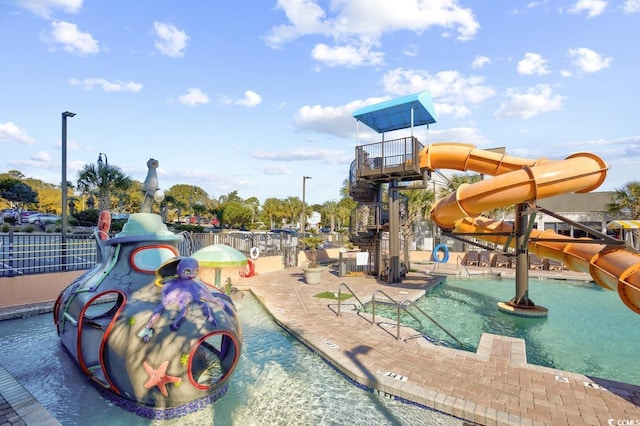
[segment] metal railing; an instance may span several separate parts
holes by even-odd
[[[91,234],[77,234],[67,235],[64,243],[60,234],[26,234],[10,232],[6,234],[0,234],[0,277],[10,277],[28,274],[36,274],[89,269],[95,264],[97,257],[97,250],[95,240]]]
[[[94,266],[97,260],[97,245],[93,234],[66,234],[64,241],[60,234],[48,233],[21,233],[12,231],[8,233],[0,233],[0,277],[11,277],[32,274],[38,274],[89,269]],[[181,255],[188,256],[200,249],[213,244],[224,244],[235,248],[250,258],[251,247],[259,247],[260,256],[281,256],[285,268],[297,266],[299,251],[297,239],[286,235],[261,233],[236,234],[232,233],[194,233],[184,232],[182,241],[177,244]]]
[[[382,290],[377,290],[373,292],[371,304],[372,308],[372,323],[375,324],[375,317],[376,295],[379,294],[383,295],[396,306],[397,311],[396,322],[396,340],[400,340],[401,321],[401,312],[404,312],[419,323],[422,330],[422,321],[418,317],[408,310],[409,307],[413,307],[427,319],[443,331],[454,340],[462,347],[462,343],[430,316],[409,299],[403,299],[402,301],[398,302]]]
[[[350,288],[346,283],[341,283],[338,290],[338,306],[337,315],[340,316],[341,314],[341,300],[342,288],[346,288],[351,295],[359,302],[363,309],[366,309],[364,304]]]

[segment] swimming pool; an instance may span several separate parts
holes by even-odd
[[[151,421],[121,409],[102,397],[95,386],[80,371],[60,343],[50,314],[0,322],[0,340],[2,344],[0,363],[43,405],[64,425],[200,425],[209,424],[232,425],[314,424],[333,425],[385,425],[390,424],[413,425],[462,425],[462,420],[413,405],[381,397],[352,385],[319,357],[274,324],[254,298],[248,295],[236,301],[243,332],[243,349],[240,361],[230,381],[227,395],[207,409],[177,419]]]
[[[529,296],[536,304],[549,309],[548,318],[527,318],[505,314],[497,310],[497,302],[510,300],[515,295],[515,281],[511,279],[457,279],[449,277],[444,283],[431,291],[416,304],[463,343],[463,349],[476,352],[482,332],[521,338],[526,341],[527,359],[529,363],[631,384],[640,385],[640,365],[637,361],[640,338],[640,316],[631,311],[620,301],[617,292],[604,290],[592,282],[529,279]],[[452,347],[458,347],[456,343],[442,331],[428,321],[423,321],[422,331]],[[408,315],[403,315],[401,322],[416,329],[420,329],[420,325]],[[395,320],[396,314],[394,309],[383,315]],[[376,314],[383,312],[376,307]]]

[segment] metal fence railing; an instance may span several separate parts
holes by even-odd
[[[97,246],[93,234],[67,234],[63,242],[61,234],[45,233],[20,233],[10,232],[0,234],[0,277],[10,277],[31,274],[38,274],[89,269],[97,262]],[[298,265],[299,246],[297,237],[283,234],[261,232],[253,233],[181,233],[183,240],[178,244],[179,254],[187,256],[200,249],[213,244],[224,244],[233,247],[250,258],[252,248],[256,247],[260,256],[281,256],[284,268]]]
[[[95,264],[97,256],[96,244],[91,234],[75,234],[67,235],[64,242],[60,234],[16,233],[10,232],[6,234],[0,234],[0,277],[9,277],[27,274],[36,274],[89,269]]]

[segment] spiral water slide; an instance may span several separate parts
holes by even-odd
[[[605,179],[608,167],[603,160],[591,153],[576,153],[563,160],[525,159],[485,150],[477,149],[474,145],[459,143],[439,143],[426,146],[420,153],[420,169],[448,169],[475,172],[492,176],[476,183],[461,185],[457,191],[437,201],[431,211],[432,219],[442,228],[457,233],[472,233],[479,239],[501,245],[506,245],[510,238],[504,234],[512,231],[512,224],[480,217],[483,212],[516,204],[531,202],[565,193],[587,193],[599,187]],[[543,231],[532,229],[527,249],[538,257],[560,261],[572,270],[589,273],[597,284],[604,288],[617,291],[623,303],[633,311],[640,314],[640,253],[623,246],[584,242],[558,234],[550,230]]]

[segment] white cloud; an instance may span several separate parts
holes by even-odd
[[[428,136],[429,143],[446,142],[460,142],[469,143],[478,146],[485,146],[491,143],[484,135],[478,133],[478,129],[471,127],[460,127],[458,128],[450,128],[442,130],[430,129]]]
[[[309,131],[341,137],[348,138],[352,138],[355,136],[356,124],[352,114],[356,109],[375,103],[380,102],[384,99],[375,98],[367,101],[355,101],[344,105],[336,106],[308,105],[301,107],[294,116],[294,125],[300,131]]]
[[[154,24],[155,35],[157,38],[154,45],[162,54],[171,57],[183,57],[187,42],[190,38],[184,31],[180,30],[172,24],[161,23],[156,21]]]
[[[569,13],[578,14],[586,11],[588,18],[591,18],[602,14],[607,5],[607,1],[601,0],[579,0],[569,9]]]
[[[26,130],[20,128],[13,122],[8,122],[4,123],[0,123],[0,142],[9,141],[15,141],[27,145],[35,143],[33,139],[28,136]]]
[[[69,80],[69,84],[73,86],[80,86],[87,90],[90,90],[97,86],[101,87],[104,92],[138,92],[142,90],[143,86],[141,83],[117,81],[111,82],[103,78],[90,78],[81,80],[73,78]]]
[[[261,96],[252,90],[248,90],[244,92],[245,97],[241,99],[235,101],[236,104],[243,106],[249,107],[253,107],[259,105],[262,101]]]
[[[62,21],[55,21],[51,23],[51,32],[43,36],[43,41],[53,44],[61,44],[66,52],[80,56],[84,56],[92,54],[97,54],[100,50],[98,43],[89,33],[80,31],[76,24]]]
[[[31,159],[34,161],[47,163],[51,162],[51,157],[47,152],[43,151],[39,151],[31,156]]]
[[[300,37],[317,35],[329,38],[335,42],[334,47],[319,42],[313,50],[313,57],[332,66],[376,65],[382,62],[383,54],[372,50],[372,46],[378,46],[383,35],[399,31],[410,31],[421,33],[433,27],[440,27],[444,29],[442,36],[449,37],[452,30],[458,40],[468,40],[473,38],[481,26],[476,20],[471,9],[461,7],[456,0],[446,1],[425,2],[420,0],[397,0],[393,2],[386,0],[369,0],[365,8],[360,0],[344,0],[333,3],[325,9],[317,0],[278,0],[278,8],[284,11],[288,23],[273,27],[265,39],[269,46],[277,48]]]
[[[412,57],[416,57],[418,55],[419,51],[419,46],[414,44],[411,44],[405,48],[403,52],[406,56]]]
[[[478,69],[482,68],[486,65],[491,63],[491,59],[485,56],[481,56],[479,55],[474,58],[474,59],[472,63],[472,68],[474,69]]]
[[[239,105],[249,107],[253,107],[259,105],[262,101],[262,97],[252,90],[248,90],[244,92],[244,97],[239,99],[233,98],[226,96],[222,96],[219,101],[224,105]]]
[[[289,162],[302,161],[320,161],[329,164],[344,164],[352,161],[352,154],[339,149],[305,148],[279,152],[269,151],[255,151],[250,154],[252,158],[263,160],[268,160]]]
[[[322,43],[315,46],[311,53],[312,58],[319,62],[332,67],[342,66],[351,67],[367,65],[378,65],[383,64],[384,55],[382,52],[372,51],[369,46],[344,45],[332,47]]]
[[[626,0],[623,5],[622,8],[623,8],[623,12],[629,14],[636,13],[640,13],[640,0]]]
[[[591,49],[585,48],[578,48],[576,49],[570,49],[567,54],[573,58],[573,63],[581,72],[588,73],[594,73],[606,68],[608,68],[612,61],[612,58],[606,58]]]
[[[518,73],[522,75],[544,75],[550,73],[546,67],[546,60],[540,55],[535,53],[527,52],[524,58],[518,62],[517,69]]]
[[[43,18],[48,19],[55,10],[60,10],[66,13],[78,13],[82,6],[83,0],[17,0],[17,5]]]
[[[200,104],[208,104],[209,100],[208,96],[198,88],[187,88],[187,94],[178,96],[178,102],[182,104],[193,106]]]
[[[256,168],[263,173],[267,175],[289,175],[292,173],[291,169],[290,169],[283,165],[267,165],[269,166],[261,167]]]
[[[385,92],[395,95],[404,95],[429,90],[431,97],[439,103],[438,114],[452,113],[456,116],[466,115],[470,113],[469,104],[478,104],[496,95],[495,89],[483,84],[485,77],[475,76],[465,77],[456,71],[442,71],[432,75],[426,70],[408,70],[397,68],[386,73],[383,77],[383,84]]]
[[[536,115],[553,111],[561,110],[563,106],[563,102],[566,98],[559,95],[554,95],[551,86],[544,84],[539,84],[523,93],[515,89],[508,90],[508,99],[502,103],[499,109],[494,113],[494,117],[503,118],[517,117],[527,119]]]

